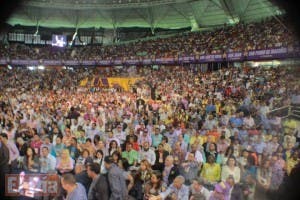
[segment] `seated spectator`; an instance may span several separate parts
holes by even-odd
[[[55,173],[56,161],[55,157],[50,154],[47,146],[43,146],[45,147],[42,147],[41,156],[39,159],[40,167],[40,172],[43,173]]]
[[[108,153],[108,155],[112,155],[115,151],[119,151],[119,147],[117,142],[115,140],[111,140],[109,144]]]
[[[77,164],[84,164],[86,160],[92,160],[92,156],[91,158],[89,151],[86,149],[84,149],[81,153],[76,161]]]
[[[104,164],[104,155],[102,150],[97,150],[96,153],[95,158],[94,156],[93,162],[98,163],[100,166],[100,172],[101,174],[105,174],[106,172],[106,170]]]
[[[149,200],[158,200],[165,199],[168,197],[172,198],[170,199],[175,199],[188,200],[189,198],[189,190],[188,186],[184,185],[185,180],[183,176],[176,176],[176,177],[173,182],[166,190],[166,191],[159,193],[159,195],[150,197]]]
[[[173,156],[170,155],[166,157],[165,163],[163,171],[163,180],[165,184],[169,186],[173,181],[175,178],[175,177],[179,175],[179,170],[177,166],[175,165],[174,164],[174,160]]]
[[[200,169],[199,164],[196,160],[195,158],[195,154],[193,153],[187,153],[187,160],[186,160],[179,164],[181,165],[179,167],[180,173],[185,179],[185,184],[190,185],[192,181],[196,176],[197,178],[198,173]]]
[[[122,158],[126,158],[127,159],[130,166],[136,166],[138,161],[138,152],[132,149],[132,144],[130,143],[126,143],[126,151],[122,152]]]
[[[154,132],[151,136],[152,138],[152,146],[155,148],[157,148],[160,143],[161,143],[163,135],[162,137],[162,134],[160,133],[160,129],[157,125],[157,127],[155,127]]]
[[[228,161],[227,159],[227,164],[222,167],[221,178],[222,181],[226,181],[229,176],[232,176],[234,179],[234,183],[239,183],[240,181],[241,172],[239,167],[237,166],[236,159],[233,157],[229,157]]]
[[[145,184],[144,194],[144,198],[147,200],[152,196],[156,196],[160,194],[160,193],[165,191],[166,189],[166,185],[164,185],[162,178],[162,176],[161,172],[157,171],[153,171],[151,175],[150,181]]]
[[[156,155],[152,148],[149,147],[149,142],[145,141],[143,145],[143,149],[138,153],[140,153],[139,158],[139,160],[143,160],[144,159],[148,160],[148,161],[151,165],[152,167],[155,163],[156,159]]]
[[[22,166],[25,171],[31,173],[37,173],[39,170],[39,158],[37,154],[35,152],[33,148],[29,147],[28,147],[26,151],[26,155],[24,157]]]
[[[71,158],[69,154],[69,150],[65,149],[63,149],[61,153],[61,157],[57,160],[56,168],[58,171],[58,173],[63,174],[68,173],[73,171],[74,167],[74,160]]]
[[[175,165],[179,165],[181,163],[185,160],[186,152],[183,150],[182,149],[180,143],[181,142],[175,142],[174,147],[172,150],[171,156],[172,155],[174,159],[174,163]]]
[[[56,137],[56,142],[53,146],[51,153],[54,157],[59,158],[61,155],[62,150],[65,149],[65,146],[62,142],[62,138],[59,136]]]
[[[299,157],[299,153],[296,149],[291,155],[291,156],[287,158],[287,163],[286,161],[287,167],[287,173],[289,176],[292,170],[299,162],[300,161]]]
[[[220,165],[215,162],[215,158],[213,155],[209,155],[207,161],[207,163],[204,163],[203,167],[201,171],[201,177],[204,179],[206,187],[209,189],[221,179],[221,169]]]
[[[166,159],[169,154],[169,152],[165,150],[164,151],[164,147],[163,144],[159,144],[157,150],[155,150],[155,152],[156,158],[155,163],[152,168],[155,170],[158,170],[162,172],[164,167],[164,164]]]
[[[168,142],[168,137],[164,136],[163,136],[161,145],[162,144],[164,148],[164,150],[165,150],[170,153],[172,150],[172,149],[169,143]]]
[[[210,191],[204,187],[204,180],[200,178],[195,178],[192,182],[191,186],[190,187],[190,199],[188,200],[196,200],[198,199],[209,200],[210,195]]]

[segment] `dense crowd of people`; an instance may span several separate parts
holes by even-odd
[[[58,193],[57,199],[67,198],[72,200],[99,199],[174,199],[190,200],[203,199],[208,200],[223,199],[277,199],[282,188],[282,184],[286,178],[293,175],[295,167],[299,164],[299,144],[300,138],[299,125],[291,119],[282,120],[280,116],[272,114],[271,109],[289,105],[293,97],[300,94],[297,73],[291,73],[287,67],[270,68],[256,67],[228,68],[202,73],[195,67],[165,67],[161,66],[157,69],[146,67],[137,67],[134,74],[145,78],[135,84],[130,91],[115,90],[114,88],[94,90],[79,87],[79,81],[85,77],[97,73],[97,69],[68,69],[56,68],[32,71],[24,68],[1,68],[0,93],[0,173],[55,173],[61,175],[61,185],[64,190]]]
[[[8,45],[2,45],[0,49],[0,58],[21,59],[51,59],[55,60],[59,59],[64,60],[91,60],[136,59],[140,59],[160,57],[172,57],[197,55],[223,53],[235,51],[240,52],[244,52],[250,50],[265,49],[284,46],[287,47],[297,45],[296,38],[291,30],[282,26],[283,25],[273,18],[265,21],[245,24],[241,23],[231,26],[226,26],[213,31],[186,33],[166,38],[159,38],[143,41],[137,41],[125,44],[104,46],[90,45],[82,47],[74,47],[61,49],[48,46],[42,46],[26,45],[21,43],[17,43]]]

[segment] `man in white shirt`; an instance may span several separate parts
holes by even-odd
[[[150,145],[148,141],[145,141],[143,144],[143,149],[140,151],[139,162],[144,159],[148,160],[152,167],[155,163],[156,157],[155,153],[152,148],[151,150],[150,147],[149,149]]]
[[[56,160],[56,158],[50,154],[49,155],[49,150],[47,146],[43,146],[45,147],[42,147],[42,151],[41,154],[42,154],[39,161],[40,161],[40,172],[43,173],[48,173],[55,172]]]
[[[191,149],[190,152],[194,153],[195,157],[195,161],[196,161],[201,165],[204,161],[203,156],[200,150],[197,149],[197,145],[196,144],[192,144],[194,145],[191,145]],[[185,160],[187,160],[188,156],[188,154],[186,154]]]
[[[113,128],[113,133],[115,137],[119,139],[121,147],[122,146],[123,146],[125,142],[126,138],[126,133],[122,130],[122,126],[120,123],[114,130]]]
[[[209,200],[211,193],[208,189],[203,186],[204,182],[205,181],[201,178],[198,178],[194,179],[190,187],[190,191],[191,195],[190,200],[196,199],[199,196],[204,196],[204,198],[205,200]]]

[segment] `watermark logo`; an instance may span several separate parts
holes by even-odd
[[[23,172],[19,173],[21,174],[7,174],[5,178],[5,195],[8,196],[25,196],[29,197],[48,196],[53,196],[57,195],[58,191],[59,183],[59,176],[56,174],[26,174]]]

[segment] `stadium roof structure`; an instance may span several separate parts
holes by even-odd
[[[11,25],[34,26],[40,26],[52,28],[58,28],[62,27],[67,28],[103,28],[112,29],[120,27],[141,27],[154,29],[158,28],[175,29],[186,28],[190,27],[194,29],[220,26],[224,24],[233,24],[241,21],[245,22],[256,21],[268,17],[282,14],[284,11],[271,2],[271,0],[28,0],[23,2],[21,7],[14,12],[6,22]]]

